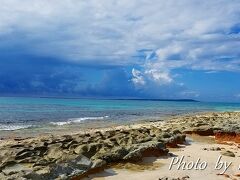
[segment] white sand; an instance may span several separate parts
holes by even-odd
[[[172,157],[151,158],[144,158],[144,162],[147,164],[151,163],[152,169],[148,168],[144,170],[140,170],[141,166],[137,166],[131,165],[131,169],[135,169],[136,170],[131,170],[124,168],[115,167],[107,169],[97,174],[91,175],[85,179],[106,180],[122,180],[126,179],[133,180],[137,179],[152,180],[157,180],[165,176],[173,178],[188,176],[190,177],[189,179],[209,180],[220,179],[240,179],[240,177],[235,175],[240,174],[240,170],[238,170],[240,163],[240,148],[236,145],[230,145],[216,144],[212,138],[207,137],[203,137],[191,136],[189,140],[190,145],[185,145],[181,148],[170,149],[170,153],[171,152],[178,157],[184,156],[184,162],[190,163],[191,161],[196,162],[199,157],[201,162],[206,161],[208,164],[205,170],[177,170],[177,166],[173,166],[172,170],[169,170],[169,166],[172,159]],[[222,156],[222,161],[226,161],[228,163],[233,162],[229,168],[224,175],[216,175],[224,170],[216,170],[215,167],[217,160],[221,154],[220,151],[204,150],[204,148],[211,148],[216,147],[224,148],[231,151],[235,153],[236,157]]]

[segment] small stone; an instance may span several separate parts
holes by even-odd
[[[220,153],[222,154],[222,155],[231,157],[235,157],[235,154],[231,151],[227,150]]]
[[[182,176],[182,180],[185,180],[191,178],[187,175],[183,177]]]

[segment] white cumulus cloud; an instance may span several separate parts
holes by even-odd
[[[143,76],[141,72],[140,71],[133,68],[132,70],[132,74],[133,78],[131,79],[133,83],[137,86],[140,86],[145,85],[145,81]]]

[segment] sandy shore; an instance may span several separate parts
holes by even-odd
[[[208,180],[219,179],[240,179],[240,172],[239,168],[240,162],[240,153],[239,148],[237,144],[217,144],[214,139],[214,137],[204,137],[191,135],[187,137],[187,145],[182,145],[177,148],[169,148],[170,153],[166,156],[158,157],[145,157],[141,163],[133,164],[134,163],[122,164],[117,164],[105,169],[104,171],[94,174],[88,175],[90,176],[83,178],[86,180],[90,179],[97,180],[112,180],[135,179],[156,180],[161,179],[165,180],[176,179],[204,179]],[[186,166],[184,170],[182,165],[178,170],[178,165],[181,163],[172,166],[171,171],[169,169],[173,156],[180,159],[183,157],[183,162],[186,162]],[[226,162],[231,164],[228,169],[224,172],[225,168],[216,169],[216,164],[221,156],[221,162]],[[225,151],[230,151],[234,153],[235,157],[232,157],[228,155],[223,155]],[[207,162],[207,166],[203,171],[199,166],[205,162]],[[193,161],[195,165],[198,164],[197,169],[191,167]],[[188,170],[187,168],[187,164],[190,164]],[[199,157],[200,161],[197,161]]]
[[[164,121],[151,122],[132,125],[98,129],[90,129],[76,133],[70,133],[63,135],[50,135],[32,138],[19,138],[4,140],[0,141],[0,179],[69,179],[96,178],[99,176],[106,179],[117,179],[129,177],[131,179],[177,179],[216,179],[228,178],[237,179],[239,172],[238,167],[240,163],[239,156],[240,130],[240,112],[226,112],[224,113],[205,113],[194,115],[188,115],[175,117],[163,122]],[[177,160],[184,156],[185,163],[192,161],[195,162],[199,158],[209,164],[204,170],[176,170]],[[226,172],[214,170],[214,165],[220,155],[222,155],[222,160],[233,163],[229,167]],[[172,159],[175,158],[174,165],[171,171],[168,169]],[[193,134],[204,136],[204,138],[196,138]],[[191,135],[190,140],[185,137]],[[212,136],[209,140],[208,136]],[[137,169],[141,169],[140,173]],[[100,173],[95,173],[101,171]]]

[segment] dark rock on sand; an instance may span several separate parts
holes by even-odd
[[[235,157],[235,155],[232,151],[224,150],[226,151],[222,151],[221,154],[225,156],[234,157]]]
[[[158,179],[160,180],[186,180],[190,178],[189,176],[185,176],[183,177],[174,178],[170,177],[164,177]]]

